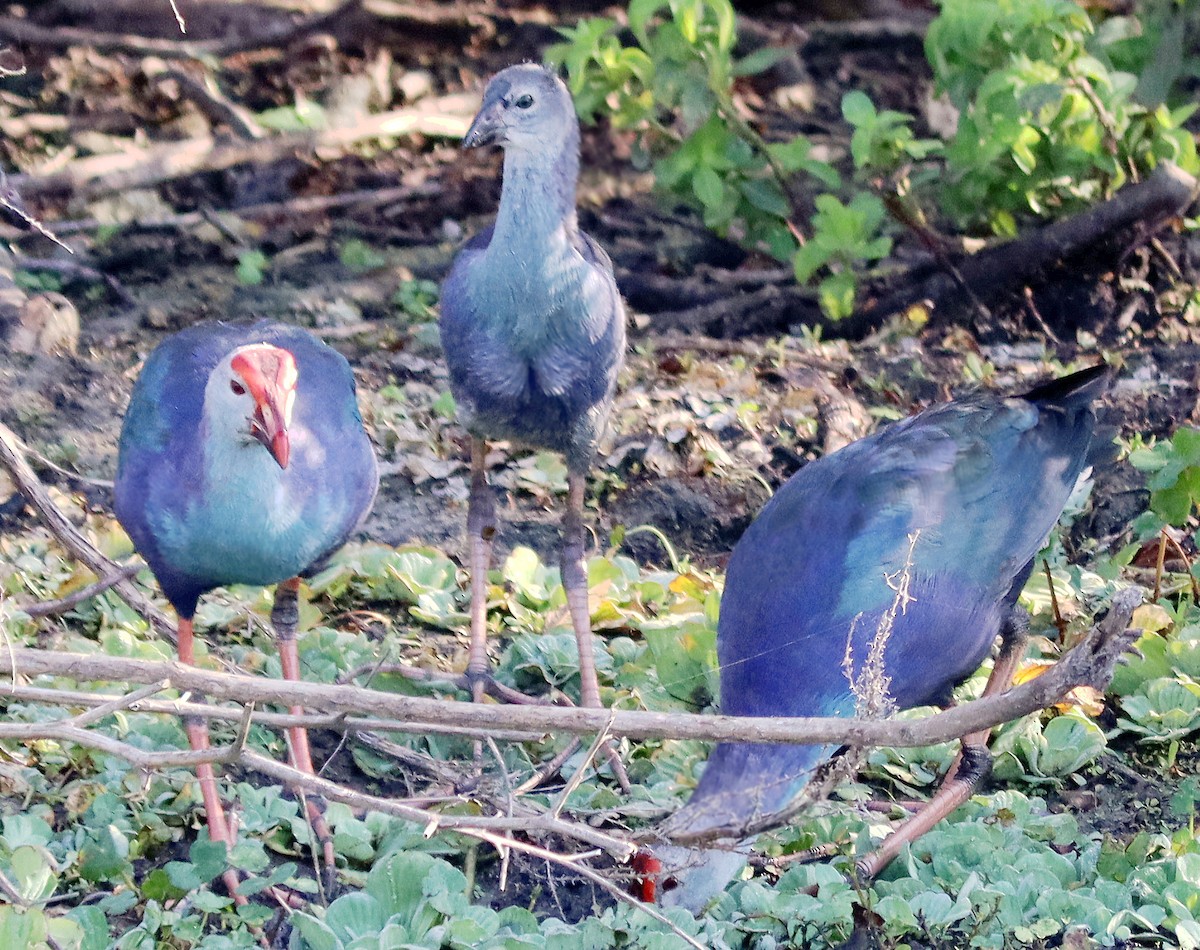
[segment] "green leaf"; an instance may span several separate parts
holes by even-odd
[[[778,63],[785,60],[794,54],[794,50],[787,47],[779,47],[765,46],[736,61],[733,68],[733,75],[741,77],[759,74],[768,70]]]
[[[302,941],[302,950],[342,950],[342,944],[331,928],[321,921],[307,913],[298,913],[292,916],[293,924]]]
[[[13,948],[33,948],[45,945],[46,926],[44,913],[39,909],[20,910],[8,905],[0,905],[0,947]]]
[[[129,842],[123,833],[112,823],[101,829],[89,830],[86,841],[80,852],[78,870],[80,875],[84,880],[94,883],[120,880],[132,872],[132,866],[128,860]]]
[[[368,893],[360,892],[342,895],[330,904],[324,922],[334,933],[341,943],[348,944],[362,937],[372,938],[378,937],[389,916],[377,898]]]
[[[713,208],[719,206],[724,199],[724,184],[721,178],[714,169],[706,165],[702,165],[697,168],[693,178],[693,187],[696,197],[707,207]]]
[[[846,94],[842,99],[841,110],[844,118],[851,124],[857,126],[874,122],[877,116],[876,108],[870,98],[863,92],[855,90]]]
[[[37,903],[50,897],[55,891],[58,879],[53,858],[45,848],[29,845],[25,845],[14,850],[9,858],[9,866],[17,888],[23,898],[30,903]]]

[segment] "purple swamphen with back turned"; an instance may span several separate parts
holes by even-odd
[[[116,515],[154,573],[179,618],[178,651],[181,662],[194,664],[193,619],[200,596],[227,584],[278,585],[272,615],[285,679],[300,679],[296,635],[298,578],[316,571],[357,529],[372,506],[378,483],[375,455],[360,418],[353,375],[344,357],[302,329],[263,322],[251,325],[199,324],[167,338],[149,356],[135,385],[121,432],[115,500]],[[210,763],[197,767],[212,840],[233,844]],[[306,730],[289,729],[290,758],[297,768],[313,772]],[[185,724],[192,749],[209,747],[206,721],[198,719]],[[315,804],[309,818],[326,843],[326,858],[332,868],[331,842]],[[236,887],[236,878],[226,872],[226,883]]]
[[[974,395],[928,409],[805,466],[778,491],[737,544],[729,564],[718,631],[722,712],[747,716],[854,716],[951,701],[951,690],[981,666],[999,632],[1003,642],[989,690],[1007,689],[1020,656],[1027,618],[1016,603],[1045,537],[1059,518],[1080,474],[1105,448],[1093,445],[1095,419],[1091,403],[1108,387],[1108,369],[1100,365],[1043,385],[1018,398]],[[690,801],[661,825],[662,834],[681,843],[642,855],[639,869],[662,872],[664,902],[698,910],[745,865],[744,838],[776,822],[809,781],[815,768],[837,751],[832,746],[720,743],[714,749]],[[931,802],[858,867],[863,877],[875,876],[900,849],[967,798],[990,764],[984,733],[964,737],[962,759]]]
[[[588,605],[583,518],[585,479],[607,418],[625,347],[625,314],[607,254],[578,227],[575,196],[579,166],[579,127],[569,91],[553,72],[533,63],[503,69],[487,84],[481,109],[463,140],[467,149],[494,143],[505,151],[502,193],[496,224],[470,241],[458,255],[442,287],[440,331],[460,419],[472,436],[472,473],[468,517],[471,581],[471,649],[468,671],[475,697],[480,698],[489,667],[486,649],[486,594],[494,513],[485,465],[486,439],[508,439],[525,446],[562,452],[568,469],[568,503],[563,522],[562,577],[580,655],[581,699],[585,706],[600,706]]]

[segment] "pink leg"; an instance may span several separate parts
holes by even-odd
[[[196,769],[205,809],[210,840],[226,845],[227,850],[234,843],[217,787],[214,769],[212,763],[201,763]],[[193,619],[181,618],[178,624],[178,655],[181,662],[195,666]],[[191,750],[204,752],[210,748],[210,739],[206,720],[197,718],[187,718],[184,723]],[[245,897],[237,893],[239,878],[233,868],[227,868],[222,874],[223,881],[230,895],[236,903],[243,904],[247,902]]]
[[[561,573],[569,611],[577,642],[581,683],[581,706],[602,709],[594,657],[594,637],[591,627],[586,564],[584,558],[584,533],[583,514],[586,483],[585,474],[578,472],[568,472],[568,500],[563,522]],[[614,744],[606,740],[603,749],[623,790],[628,792],[631,787],[628,776]]]
[[[298,591],[301,580],[297,577],[277,584],[271,618],[280,652],[283,679],[294,682],[301,680],[296,636],[298,621]],[[327,869],[331,874],[336,866],[333,838],[323,812],[323,800],[308,794],[305,798],[307,816],[316,838],[321,844]],[[315,776],[307,730],[301,726],[292,726],[287,729],[290,762],[294,768]],[[291,706],[288,711],[295,716],[304,713],[302,706]]]
[[[471,598],[470,611],[470,650],[467,674],[474,702],[482,701],[490,671],[487,649],[487,630],[486,625],[488,580],[495,527],[494,501],[487,483],[486,470],[487,441],[477,437],[472,439],[471,460],[471,480],[468,507],[468,529],[470,552]]]
[[[591,627],[586,566],[584,559],[584,532],[583,517],[585,478],[583,474],[573,472],[568,474],[568,500],[563,522],[561,573],[570,615],[578,646],[581,683],[581,706],[593,708],[601,708],[597,673],[595,669],[593,635]]]
[[[968,800],[990,771],[992,762],[987,746],[991,730],[987,729],[963,737],[959,753],[934,797],[916,814],[905,821],[883,841],[876,850],[858,861],[856,867],[860,880],[871,880],[878,876],[906,845],[915,841]],[[1014,675],[1024,652],[1029,617],[1019,608],[1015,608],[1001,629],[1001,648],[983,694],[988,697],[1011,688]]]

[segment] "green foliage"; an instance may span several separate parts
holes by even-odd
[[[878,111],[868,96],[860,91],[851,91],[842,98],[842,116],[853,129],[850,145],[850,152],[856,168],[877,170],[892,169],[907,161],[924,158],[937,150],[939,144],[930,140],[916,140],[911,128],[914,118],[907,114],[892,110]]]
[[[1130,461],[1137,469],[1151,474],[1146,486],[1151,490],[1150,510],[1161,522],[1176,526],[1186,525],[1200,501],[1200,430],[1190,427],[1181,427],[1170,440],[1160,441],[1151,447],[1138,449],[1131,453]]]
[[[30,294],[50,291],[61,292],[64,285],[61,275],[49,270],[33,270],[17,269],[11,274],[15,285]]]
[[[1026,217],[1052,217],[1076,211],[1169,159],[1192,171],[1200,169],[1192,136],[1183,126],[1192,105],[1167,106],[1165,90],[1197,69],[1198,57],[1183,58],[1181,36],[1200,29],[1177,8],[1159,2],[1147,12],[1148,34],[1133,17],[1097,30],[1087,12],[1072,0],[946,0],[927,33],[926,52],[938,85],[959,112],[957,130],[948,144],[914,137],[912,115],[877,108],[863,92],[853,90],[842,99],[842,115],[852,129],[850,155],[856,173],[878,190],[889,177],[894,194],[919,219],[921,205],[936,205],[957,223],[1012,235]],[[616,21],[590,18],[563,32],[565,40],[546,51],[547,62],[565,67],[579,113],[586,122],[605,114],[617,127],[638,130],[642,153],[652,158],[659,187],[699,209],[708,228],[792,264],[799,281],[817,281],[821,310],[834,321],[851,313],[861,273],[891,253],[886,217],[878,195],[846,186],[837,169],[813,156],[811,143],[802,136],[768,144],[750,125],[735,102],[735,79],[769,67],[780,54],[768,47],[740,61],[733,59],[735,13],[729,0],[632,0],[627,12],[634,45],[625,45]],[[810,237],[802,238],[800,194],[815,190]],[[910,181],[908,167],[916,162],[927,164]]]
[[[946,0],[926,35],[926,52],[939,88],[960,112],[957,132],[945,149],[948,177],[941,183],[945,210],[965,223],[987,223],[1000,234],[1014,234],[1022,216],[1057,216],[1103,198],[1133,176],[1140,176],[1166,158],[1194,171],[1197,167],[1195,144],[1181,123],[1190,110],[1142,106],[1134,97],[1138,77],[1112,68],[1093,52],[1096,28],[1085,10],[1071,0]]]
[[[299,95],[295,104],[266,110],[256,115],[256,121],[262,128],[278,132],[300,132],[323,129],[328,126],[328,118],[324,109],[318,103]]]
[[[826,269],[832,273],[819,284],[822,310],[832,319],[840,319],[852,314],[856,287],[855,265],[879,260],[891,252],[891,238],[878,235],[885,216],[883,204],[877,196],[861,191],[847,207],[833,195],[820,195],[815,199],[816,211],[813,220],[814,236],[794,255],[793,264],[797,280],[806,283],[818,270]]]
[[[239,255],[236,270],[236,276],[243,285],[255,286],[263,283],[269,262],[267,256],[260,250],[254,249],[244,251]]]
[[[547,62],[565,67],[578,112],[586,121],[606,113],[616,126],[641,131],[643,150],[656,159],[654,172],[661,187],[699,208],[709,228],[787,261],[797,249],[791,200],[787,192],[788,176],[802,171],[833,187],[839,179],[832,167],[811,157],[811,144],[802,136],[769,145],[744,121],[733,101],[734,78],[769,68],[777,54],[769,49],[736,62],[733,56],[736,17],[730,0],[633,0],[629,7],[629,26],[637,45],[628,48],[621,43],[616,22],[604,19],[585,20],[563,32],[567,40],[546,50]]]
[[[392,297],[392,305],[412,322],[429,322],[436,319],[435,307],[439,298],[439,286],[435,281],[418,279],[403,280]]]
[[[866,852],[889,830],[892,818],[861,807],[866,799],[925,797],[955,756],[955,745],[871,751],[863,776],[755,844],[769,856],[791,855],[820,844],[841,849],[832,861],[791,867],[778,878],[761,870],[732,885],[702,920],[674,911],[670,917],[705,947],[839,947],[858,928],[879,945],[978,947],[1085,945],[1196,946],[1200,851],[1190,826],[1200,794],[1193,776],[1180,782],[1171,764],[1194,770],[1194,734],[1200,723],[1200,611],[1185,595],[1144,609],[1138,655],[1119,668],[1102,714],[1091,704],[1048,711],[999,728],[993,742],[1000,793],[975,797],[914,846],[872,887],[854,887],[846,876],[852,857]],[[107,948],[252,948],[269,906],[263,897],[239,909],[212,879],[227,862],[222,849],[195,832],[199,794],[190,770],[168,767],[143,776],[111,756],[60,741],[5,742],[4,818],[0,819],[0,870],[26,903],[0,909],[0,946]],[[469,862],[463,839],[384,816],[328,805],[342,895],[323,909],[307,864],[311,832],[296,801],[280,789],[239,780],[225,771],[221,793],[238,815],[238,838],[227,861],[246,872],[245,895],[279,883],[314,900],[294,916],[293,949],[373,947],[678,947],[679,938],[635,908],[610,906],[572,925],[547,915],[548,901],[492,910],[495,852],[481,845]],[[304,590],[298,646],[306,680],[333,683],[350,671],[376,688],[406,693],[430,691],[399,676],[361,672],[396,658],[458,670],[467,629],[465,579],[456,561],[434,547],[367,544],[345,548]],[[674,553],[671,569],[648,568],[608,549],[588,561],[589,596],[604,702],[624,709],[693,710],[711,705],[717,689],[715,639],[721,578]],[[577,691],[577,659],[558,568],[519,546],[489,574],[487,624],[500,682],[539,694]],[[598,779],[579,750],[563,771],[585,768],[585,777],[567,798],[564,815],[639,830],[679,806],[702,769],[706,748],[691,741],[636,742],[623,747],[635,790],[618,797],[603,765]],[[7,595],[56,597],[91,580],[54,543],[35,533],[0,537],[0,623],[16,646],[44,636]],[[247,587],[212,594],[198,616],[202,664],[220,656],[267,676],[279,676],[274,647],[261,627],[271,601]],[[170,653],[113,594],[82,603],[55,632],[67,650],[150,658]],[[1119,559],[1066,557],[1057,532],[1044,553],[1072,635],[1087,625],[1120,582]],[[1138,795],[1156,794],[1159,802],[1121,799],[1137,816],[1127,828],[1108,811],[1083,809],[1073,818],[1061,788],[1103,782],[1121,764],[1148,779]],[[128,709],[88,727],[150,750],[180,749],[187,741],[175,717]],[[410,380],[376,396],[377,427],[432,421],[438,385]],[[1056,657],[1048,583],[1039,569],[1022,596],[1034,615],[1035,654],[1040,663]],[[567,745],[568,737],[551,735],[535,743],[497,743],[515,783]],[[510,487],[548,498],[561,490],[561,469],[537,455],[510,466]],[[353,741],[353,762],[388,790],[413,779],[405,764]],[[469,761],[470,740],[427,735],[395,738],[429,757]],[[9,700],[5,717],[14,724],[64,717],[58,708]],[[92,517],[84,526],[108,552],[124,555],[129,545],[104,519]],[[699,396],[694,413],[752,417],[742,400]],[[272,731],[254,727],[246,741],[265,755],[285,756],[284,742]],[[547,808],[557,803],[558,788],[521,793],[520,802]],[[1179,450],[1166,442],[1149,452],[1161,472]],[[458,796],[429,809],[474,810],[479,804]],[[215,744],[234,741],[234,726],[213,723]],[[959,690],[964,700],[982,689],[982,673]],[[347,618],[371,617],[371,636]],[[38,685],[80,688],[76,682],[43,680]]]
[[[387,256],[372,245],[358,238],[354,238],[343,242],[339,252],[339,258],[342,264],[349,270],[355,273],[362,273],[378,269],[387,265],[388,260]]]

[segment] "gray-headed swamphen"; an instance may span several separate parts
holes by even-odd
[[[317,570],[353,534],[371,509],[378,483],[376,460],[357,407],[354,377],[344,357],[302,329],[263,322],[250,325],[198,324],[166,339],[149,355],[134,388],[121,432],[115,495],[116,515],[153,572],[178,616],[178,651],[181,662],[194,664],[193,619],[200,596],[227,584],[277,585],[272,615],[285,679],[300,679],[296,635],[298,578]],[[211,764],[201,764],[198,771],[211,840],[232,843]],[[306,730],[289,729],[290,758],[298,769],[313,772]],[[199,751],[210,744],[205,720],[186,722],[190,746]],[[314,803],[309,817],[326,844],[325,858],[332,868],[331,840]],[[225,872],[232,892],[237,877]]]
[[[1020,397],[972,396],[928,409],[805,466],[778,491],[737,544],[729,564],[718,627],[722,712],[748,716],[854,716],[873,703],[875,712],[949,702],[951,690],[981,666],[999,632],[1003,642],[989,690],[1007,689],[1020,656],[1026,619],[1017,602],[1041,544],[1060,516],[1080,474],[1097,454],[1093,444],[1095,418],[1091,404],[1108,387],[1108,369],[1100,365],[1041,386]],[[663,902],[698,910],[745,865],[744,839],[783,812],[809,781],[815,768],[837,751],[831,746],[720,743],[714,748],[692,798],[660,827],[665,837],[681,842],[641,856],[640,869],[662,871]],[[859,867],[863,877],[875,876],[898,851],[967,799],[990,765],[984,733],[964,738],[960,767],[929,804]]]
[[[563,523],[561,570],[570,614],[579,649],[582,704],[594,707],[601,705],[594,663],[584,552],[583,506],[586,476],[607,418],[625,347],[625,314],[607,254],[577,226],[576,195],[579,161],[579,126],[569,92],[553,72],[533,63],[504,68],[487,85],[481,107],[463,141],[467,149],[495,143],[504,149],[503,187],[496,224],[470,241],[458,255],[442,287],[440,332],[460,419],[472,436],[472,471],[468,517],[471,582],[471,646],[468,673],[477,700],[489,672],[486,644],[486,594],[494,521],[493,503],[486,479],[486,439],[498,439],[563,453],[568,471],[568,501]]]

